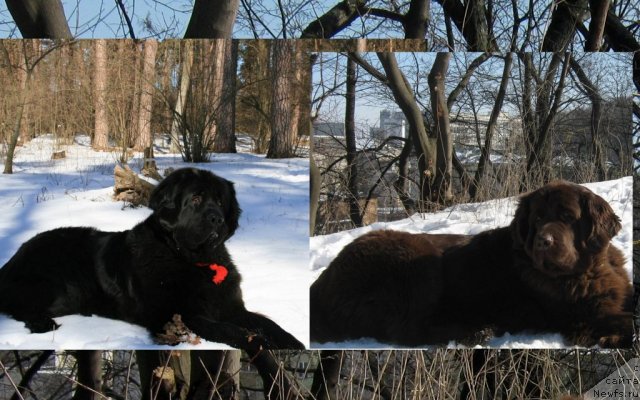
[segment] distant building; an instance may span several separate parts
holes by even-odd
[[[484,145],[485,135],[486,129],[490,120],[490,114],[485,114],[459,113],[450,121],[450,127],[454,142],[457,145],[473,147],[479,147],[478,138],[476,128],[480,131],[481,145]],[[494,134],[492,139],[493,143],[492,148],[495,150],[505,150],[513,146],[513,141],[518,139],[521,134],[521,120],[517,117],[512,117],[504,113],[500,113],[497,119]]]
[[[315,138],[327,137],[344,138],[345,136],[345,127],[343,122],[313,122],[313,134]]]
[[[407,136],[407,123],[403,113],[400,111],[382,110],[380,113],[380,126],[370,128],[370,135],[374,138],[383,140],[391,136],[396,136],[406,138]]]

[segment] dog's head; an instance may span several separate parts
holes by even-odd
[[[233,183],[208,171],[191,168],[177,169],[164,179],[153,191],[150,198],[149,207],[154,211],[153,216],[161,228],[173,241],[178,250],[193,261],[200,262],[207,262],[217,248],[233,235],[238,226],[238,221],[241,211],[237,201]]]
[[[597,254],[606,249],[610,241],[621,228],[620,220],[606,201],[586,188],[578,185],[562,181],[555,181],[521,197],[514,219],[511,226],[515,247],[523,249],[531,259],[534,267],[546,274],[553,276],[579,274],[588,263],[583,259]]]

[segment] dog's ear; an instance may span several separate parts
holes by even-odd
[[[163,228],[169,231],[173,230],[178,219],[179,211],[175,203],[175,190],[172,189],[173,183],[170,174],[170,176],[161,181],[159,185],[155,187],[150,196],[149,207],[154,211],[154,215]]]
[[[241,214],[241,210],[236,198],[236,194],[233,182],[225,179],[224,180],[228,188],[228,197],[229,203],[225,213],[225,219],[227,226],[229,230],[229,237],[232,236],[237,229],[239,224],[239,219]]]
[[[619,218],[614,212],[610,205],[601,197],[585,189],[581,194],[581,205],[587,221],[587,238],[586,242],[588,247],[598,251],[608,244],[611,239],[621,230],[621,223]]]
[[[530,226],[529,222],[531,209],[531,202],[533,201],[533,197],[537,196],[537,192],[531,192],[521,196],[518,201],[518,205],[511,226],[512,238],[514,242],[514,247],[521,248],[525,245],[530,230]]]

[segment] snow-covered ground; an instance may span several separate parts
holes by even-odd
[[[269,160],[254,154],[214,154],[209,163],[185,164],[177,154],[156,154],[159,169],[193,166],[209,170],[234,182],[242,212],[239,229],[226,244],[243,277],[242,288],[247,309],[269,316],[304,343],[308,343],[308,290],[313,274],[309,269],[308,239],[309,219],[309,172],[307,159]],[[39,232],[63,226],[89,226],[108,231],[127,230],[150,215],[150,209],[125,207],[124,203],[112,201],[113,171],[119,153],[93,152],[86,136],[78,136],[72,146],[57,145],[52,136],[44,135],[17,149],[13,175],[0,175],[0,267],[4,264],[24,242]],[[55,319],[61,326],[57,331],[41,334],[31,334],[22,324],[0,313],[0,348],[47,349],[139,349],[155,347],[152,337],[141,327],[99,317],[67,316]],[[225,345],[203,341],[197,349],[229,348]],[[66,151],[66,159],[50,160],[53,148]],[[142,162],[140,153],[128,163],[137,171]],[[38,293],[24,293],[26,302]],[[176,348],[189,347],[183,344]]]
[[[487,230],[508,225],[512,220],[517,204],[517,197],[494,200],[482,203],[457,205],[436,213],[416,215],[406,219],[389,223],[378,223],[365,227],[323,236],[312,237],[310,241],[311,265],[315,280],[342,248],[356,238],[370,231],[380,229],[390,229],[418,233],[435,233],[474,234]],[[632,177],[626,177],[621,179],[584,185],[609,202],[615,212],[622,219],[622,229],[613,240],[613,244],[625,252],[630,282],[632,270]],[[563,348],[569,346],[559,334],[526,335],[522,334],[510,335],[493,338],[488,344],[489,347],[516,348]],[[367,338],[336,343],[311,343],[311,348],[350,348],[365,349],[388,348],[392,346]],[[453,342],[448,347],[462,347]]]

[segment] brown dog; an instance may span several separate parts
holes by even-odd
[[[487,231],[474,236],[415,234],[393,231],[376,231],[358,238],[344,248],[311,287],[311,340],[318,342],[336,341],[369,337],[385,342],[408,346],[431,344],[445,344],[451,340],[474,341],[484,333],[560,332],[572,343],[581,345],[628,346],[632,337],[631,288],[621,251],[610,244],[610,240],[621,228],[620,221],[606,201],[582,186],[558,181],[523,196],[510,226]]]

